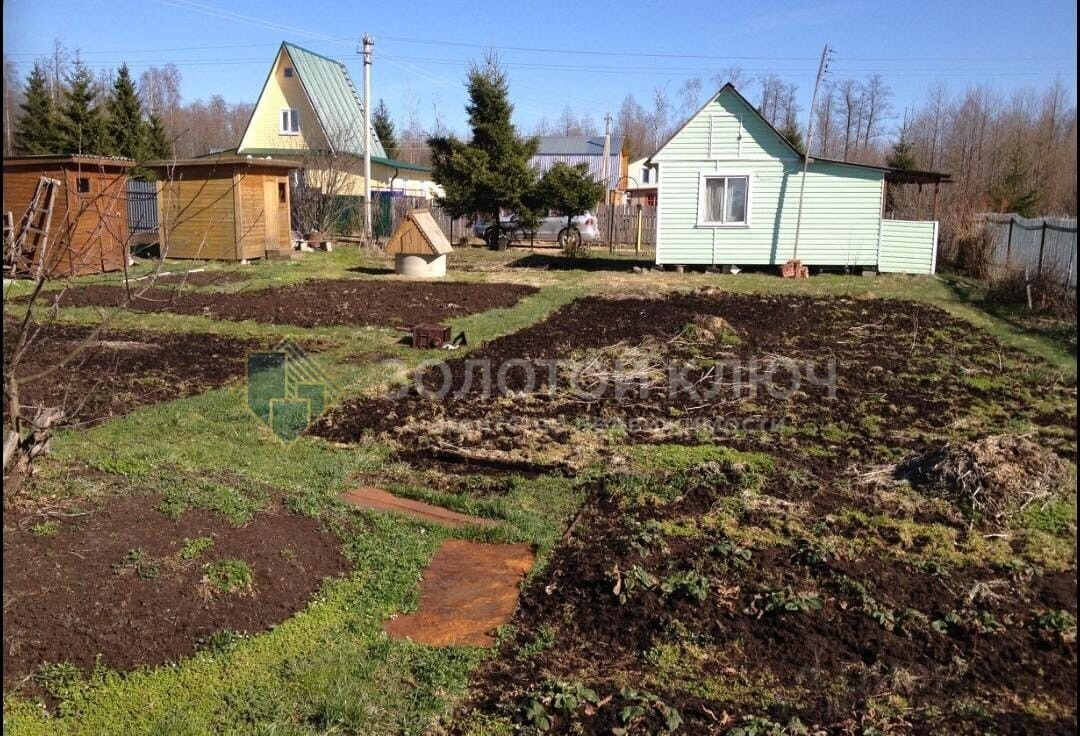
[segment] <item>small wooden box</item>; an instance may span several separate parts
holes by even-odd
[[[412,344],[414,348],[425,349],[439,348],[450,342],[451,336],[450,328],[441,325],[433,324],[419,324],[412,327]]]

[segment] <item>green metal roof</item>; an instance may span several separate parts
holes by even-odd
[[[284,41],[283,46],[291,59],[295,73],[305,90],[326,135],[335,151],[363,156],[364,152],[363,117],[363,105],[345,64]],[[386,153],[373,128],[371,134],[373,158],[386,158]]]

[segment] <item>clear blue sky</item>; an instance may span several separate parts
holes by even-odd
[[[509,68],[517,123],[527,130],[543,115],[554,121],[566,103],[599,121],[609,111],[614,115],[628,91],[649,108],[654,87],[666,85],[675,105],[679,86],[689,77],[702,76],[708,89],[713,75],[736,63],[753,76],[770,70],[799,85],[803,108],[807,107],[821,46],[827,41],[837,52],[829,73],[836,78],[880,72],[894,91],[897,112],[917,101],[938,80],[956,93],[972,83],[985,83],[1002,92],[1061,79],[1076,98],[1077,17],[1075,0],[1019,3],[1014,0],[958,1],[950,0],[857,2],[848,0],[775,3],[698,2],[626,0],[618,3],[570,1],[462,3],[428,0],[373,2],[174,0],[110,0],[92,5],[82,0],[4,0],[4,53],[25,74],[36,55],[48,53],[57,37],[94,67],[115,66],[126,60],[136,73],[146,66],[175,62],[182,73],[185,100],[219,94],[232,101],[255,101],[277,46],[284,39],[345,61],[359,87],[361,75],[356,39],[365,31],[376,37],[373,96],[385,98],[400,127],[412,110],[428,126],[437,114],[452,129],[464,131],[464,77],[467,60],[477,58],[485,46],[498,47]]]

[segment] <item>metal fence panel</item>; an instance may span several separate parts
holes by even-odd
[[[983,217],[991,245],[991,262],[998,267],[1028,269],[1031,273],[1058,279],[1073,288],[1077,286],[1077,224],[1074,218],[1046,218],[1026,219],[1014,214],[988,214]]]
[[[157,192],[155,182],[129,179],[126,185],[127,211],[129,231],[133,234],[158,230]]]

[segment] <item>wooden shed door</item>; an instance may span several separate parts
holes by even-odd
[[[278,190],[276,179],[266,178],[264,182],[264,204],[263,208],[265,232],[265,246],[267,251],[278,251],[281,247],[279,240],[279,213]]]

